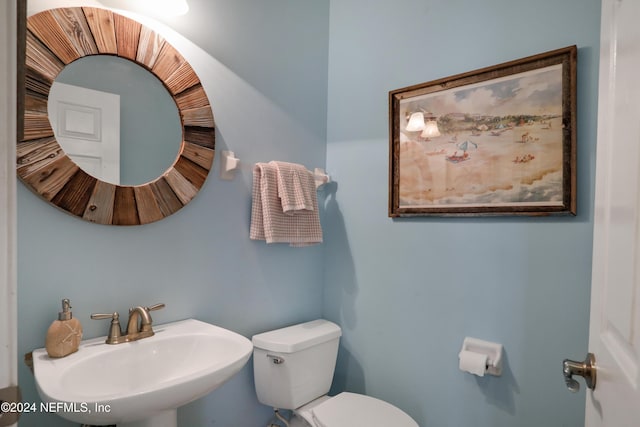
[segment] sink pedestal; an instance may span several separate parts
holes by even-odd
[[[177,427],[177,409],[163,411],[151,417],[146,419],[133,422],[125,423],[118,423],[116,427]]]

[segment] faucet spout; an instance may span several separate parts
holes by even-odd
[[[129,340],[134,340],[152,336],[154,333],[152,329],[152,322],[151,317],[147,308],[141,306],[137,306],[129,309],[129,319],[127,325],[127,336]]]

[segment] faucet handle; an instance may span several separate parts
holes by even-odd
[[[119,319],[119,314],[116,312],[112,313],[104,314],[98,313],[94,313],[90,315],[91,319],[95,320],[110,319]]]
[[[165,308],[165,304],[163,303],[158,303],[148,307],[144,307],[147,312],[147,313],[164,308]],[[142,328],[147,328],[151,331],[151,324],[153,320],[152,319],[150,313],[149,315],[149,325],[142,325]]]
[[[164,308],[165,308],[166,305],[163,303],[159,303],[148,307],[146,307],[146,309],[148,312],[158,310]]]
[[[121,343],[126,341],[126,337],[122,335],[122,333],[119,320],[119,316],[118,312],[114,312],[110,314],[95,313],[90,316],[93,320],[111,319],[109,331],[107,338],[105,341],[106,344],[116,344]]]

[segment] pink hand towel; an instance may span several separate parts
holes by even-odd
[[[277,185],[278,193],[282,206],[283,212],[293,214],[298,211],[305,210],[314,211],[317,207],[317,200],[314,208],[314,196],[317,199],[315,184],[315,180],[313,174],[302,165],[293,163],[273,161],[268,164],[275,166],[277,171]]]
[[[250,240],[264,240],[268,243],[288,243],[292,246],[306,246],[322,242],[322,233],[319,216],[315,186],[312,180],[311,206],[314,210],[299,210],[292,214],[288,214],[283,211],[281,200],[278,194],[277,169],[274,164],[258,163],[254,166],[253,173],[252,207],[250,231]]]

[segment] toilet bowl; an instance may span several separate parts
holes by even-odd
[[[383,400],[351,392],[343,392],[331,397],[327,394],[330,388],[334,373],[341,330],[338,325],[323,319],[311,321],[255,335],[252,339],[254,347],[253,361],[256,390],[259,402],[277,409],[285,409],[293,411],[290,427],[352,427],[356,426],[379,427],[418,427],[417,423],[408,415],[398,408]]]
[[[323,396],[294,411],[294,418],[298,418],[295,423],[291,423],[289,427],[354,427],[358,426],[377,427],[418,427],[417,423],[409,416],[398,408],[382,400],[365,395],[347,392],[343,392],[333,397]]]

